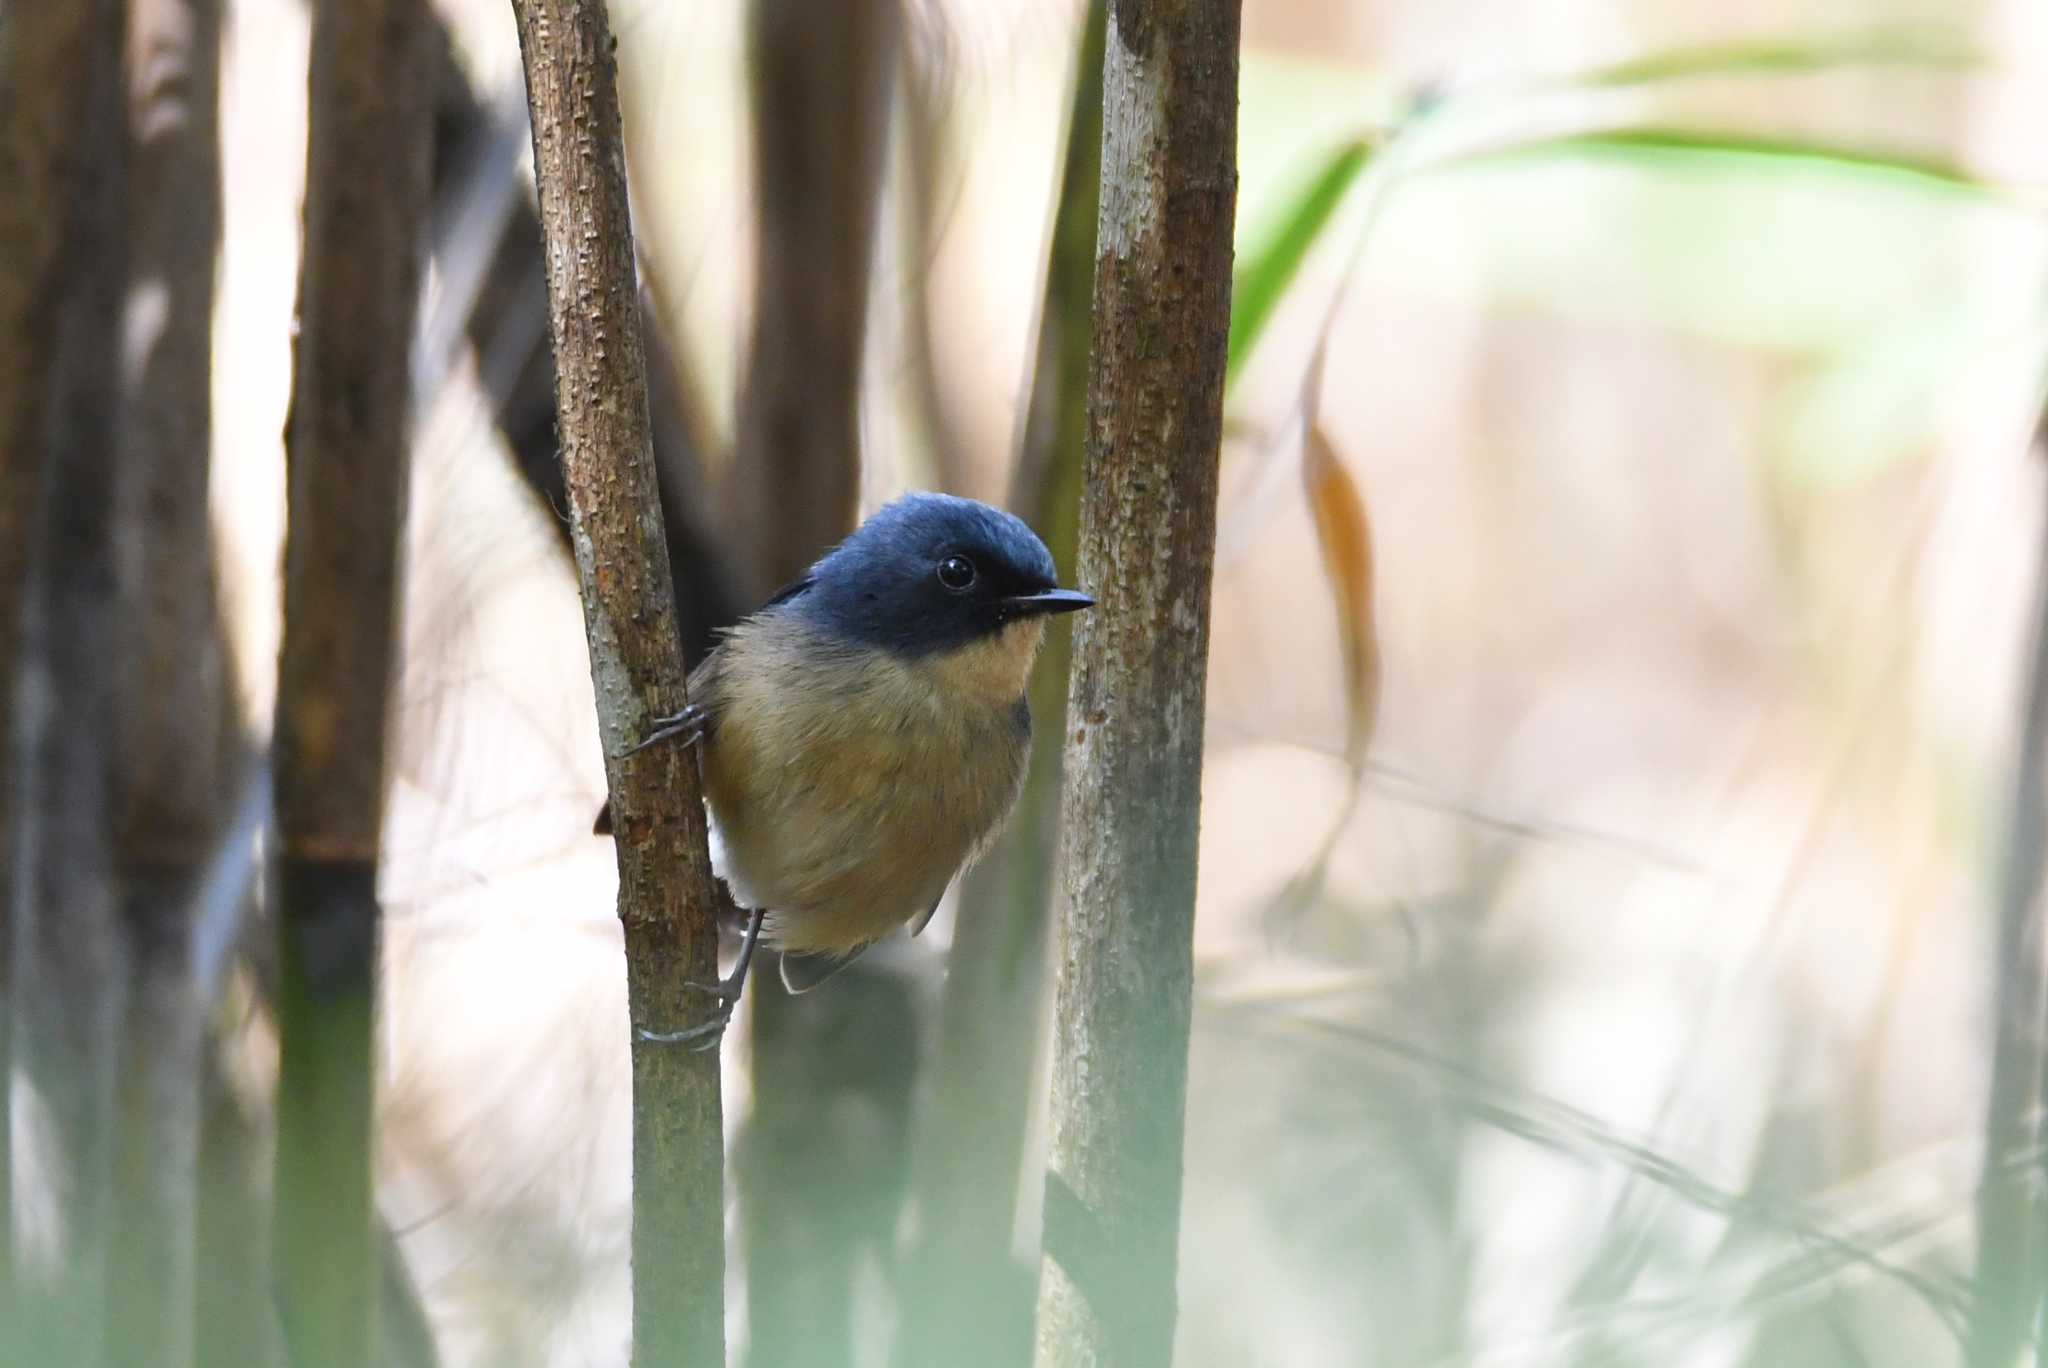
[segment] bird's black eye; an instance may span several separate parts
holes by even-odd
[[[937,568],[937,575],[942,585],[953,592],[962,592],[972,587],[976,579],[976,569],[971,561],[961,555],[952,555],[941,560]]]

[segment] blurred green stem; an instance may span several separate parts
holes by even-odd
[[[936,1063],[915,1142],[913,1178],[919,1237],[910,1254],[901,1360],[906,1365],[1022,1363],[1029,1355],[1031,1271],[1012,1257],[1012,1235],[1044,995],[1049,906],[1058,823],[1070,635],[1055,629],[1036,667],[1029,695],[1034,722],[1030,773],[1015,815],[996,849],[963,883],[936,1041]],[[1069,583],[1077,540],[1099,188],[1105,3],[1090,4],[1077,61],[1065,155],[1020,451],[1013,483],[1012,507],[1040,530]]]
[[[1975,1301],[1969,1325],[1967,1361],[1972,1368],[2010,1368],[2033,1339],[2043,1265],[2041,1119],[2039,1115],[2048,1032],[2048,986],[2043,974],[2043,884],[2048,865],[2043,836],[2048,833],[2048,661],[2048,545],[2037,575],[2032,647],[2025,684],[2024,709],[1999,894],[1996,957],[1993,963],[1994,1045],[1982,1181],[1979,1187]],[[2031,1162],[2015,1164],[2014,1157],[2031,1154]]]
[[[284,560],[284,608],[274,732],[273,884],[280,950],[278,1127],[272,1232],[276,1295],[289,1358],[299,1368],[353,1368],[375,1357],[376,1292],[371,1149],[373,1016],[380,917],[376,889],[382,835],[388,698],[397,648],[398,584],[408,482],[410,363],[429,187],[429,31],[424,0],[317,0],[311,40],[305,222],[287,449],[288,522]]]
[[[210,506],[212,320],[221,213],[218,101],[222,14],[219,0],[129,0],[127,33],[128,69],[150,75],[130,83],[127,113],[129,213],[124,333],[136,349],[123,373],[115,496],[119,543],[133,550],[117,562],[122,671],[112,772],[115,849],[134,978],[123,1034],[116,1182],[123,1237],[112,1245],[110,1361],[176,1368],[193,1362],[202,1050],[205,1007],[194,972],[193,913],[223,830],[230,748],[239,748],[215,578]]]

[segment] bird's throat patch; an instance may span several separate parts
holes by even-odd
[[[1044,619],[1034,617],[1012,621],[994,633],[935,659],[932,666],[941,689],[954,695],[1000,705],[1010,703],[1022,694],[1045,633]]]

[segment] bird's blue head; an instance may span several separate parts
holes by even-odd
[[[1089,596],[1057,586],[1055,563],[1043,542],[1017,517],[974,500],[933,493],[911,493],[885,505],[815,565],[789,598],[787,607],[841,637],[914,659],[958,649],[1024,619],[1091,607]]]

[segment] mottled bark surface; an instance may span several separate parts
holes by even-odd
[[[278,1141],[273,1229],[279,1308],[289,1354],[296,1365],[371,1362],[376,1341],[371,1171],[372,1020],[378,932],[376,880],[383,807],[387,698],[395,664],[397,595],[408,471],[410,356],[424,235],[429,163],[427,15],[424,0],[319,0],[312,35],[305,236],[288,458],[284,626],[275,732],[275,883],[280,941]]]
[[[1117,1],[1110,6],[1104,74],[1105,111],[1087,450],[1080,536],[1079,580],[1102,606],[1077,624],[1070,690],[1060,866],[1063,894],[1037,1359],[1041,1365],[1167,1365],[1172,1354],[1210,591],[1232,258],[1239,18],[1238,0]]]
[[[908,1365],[1021,1363],[1030,1353],[1032,1278],[1013,1255],[1013,1226],[1038,1047],[1059,810],[1070,637],[1057,627],[1050,632],[1030,685],[1034,733],[1027,786],[999,846],[964,880],[936,1038],[930,1101],[920,1127],[914,1179],[919,1238],[911,1253],[901,1361]],[[1010,507],[1035,526],[1052,550],[1064,583],[1071,583],[1077,543],[1102,140],[1102,71],[1105,5],[1091,4],[1080,49],[1033,375]]]
[[[619,912],[625,930],[633,1060],[633,1342],[638,1365],[723,1362],[723,1161],[717,1053],[647,1041],[643,1033],[677,1031],[706,1021],[714,1001],[685,987],[716,975],[717,930],[696,753],[672,744],[629,754],[654,716],[676,712],[687,700],[654,468],[612,36],[598,0],[514,0],[527,81],[557,376],[561,452],[606,764],[620,875]]]
[[[209,509],[211,324],[220,218],[218,88],[221,18],[218,0],[130,0],[127,19],[128,279],[123,328],[127,351],[117,437],[116,568],[121,607],[122,669],[112,776],[115,851],[134,969],[123,1048],[117,1190],[124,1235],[113,1245],[111,1360],[177,1367],[192,1362],[201,1050],[205,1015],[192,968],[192,905],[223,826],[232,702],[216,595]]]
[[[729,503],[740,527],[777,529],[777,536],[755,538],[742,589],[748,603],[758,602],[798,575],[817,552],[851,530],[859,507],[859,463],[817,460],[816,453],[859,452],[859,386],[878,199],[886,141],[890,83],[895,73],[902,21],[898,0],[843,0],[825,6],[802,0],[753,0],[751,44],[760,240],[756,258],[754,331],[740,406]]]

